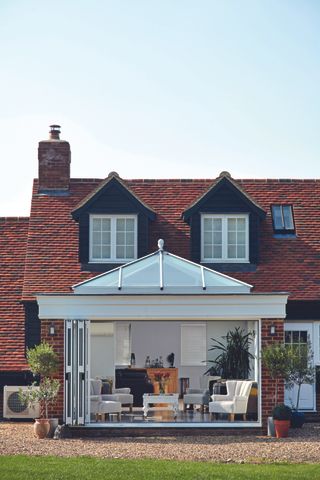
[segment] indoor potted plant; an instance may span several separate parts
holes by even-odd
[[[274,407],[272,414],[273,419],[275,428],[276,438],[287,438],[292,414],[291,408],[283,404],[279,404]]]
[[[275,385],[274,406],[277,406],[278,402],[280,381],[287,381],[289,376],[290,364],[292,355],[290,350],[282,343],[273,343],[262,349],[262,365],[268,372]],[[268,435],[275,436],[274,420],[273,416],[268,417]]]
[[[218,356],[213,360],[209,360],[207,361],[213,365],[204,373],[210,375],[217,375],[224,379],[234,379],[236,380],[247,379],[251,370],[250,362],[256,357],[249,351],[253,340],[253,333],[251,332],[246,333],[243,329],[237,327],[232,331],[228,331],[226,335],[221,337],[226,341],[222,342],[212,338],[211,339],[213,343],[209,351],[213,351],[218,352]]]
[[[299,407],[301,388],[302,384],[312,384],[315,379],[315,368],[313,365],[313,354],[310,343],[308,342],[304,344],[301,344],[295,348],[292,348],[291,355],[291,359],[288,377],[286,381],[286,386],[293,389],[297,385],[297,392],[296,403],[293,408],[291,420],[291,427],[296,428],[301,428],[303,425],[305,420],[305,416],[303,412],[299,412]]]
[[[30,369],[34,376],[40,376],[40,383],[35,382],[25,391],[20,390],[19,394],[22,401],[32,405],[36,403],[40,404],[40,419],[35,419],[34,430],[36,435],[40,438],[44,438],[48,435],[51,425],[57,424],[57,419],[48,419],[48,409],[56,400],[60,386],[59,380],[50,377],[58,370],[58,358],[51,345],[45,342],[43,342],[33,348],[27,350],[27,359]],[[33,386],[39,386],[35,390]]]

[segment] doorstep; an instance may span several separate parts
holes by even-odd
[[[114,425],[99,423],[101,424],[91,424],[83,426],[69,426],[65,427],[66,432],[66,436],[73,438],[90,437],[159,437],[172,436],[176,437],[183,436],[198,436],[221,435],[236,435],[240,436],[247,435],[263,435],[263,428],[260,426],[232,426],[228,427],[218,426],[201,426],[180,425],[172,424],[172,426],[165,424],[156,426],[151,424],[145,426],[130,424],[132,425],[124,424]]]

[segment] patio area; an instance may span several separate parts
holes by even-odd
[[[286,439],[277,439],[264,436],[246,435],[221,435],[170,437],[135,437],[83,439],[39,440],[33,436],[33,423],[24,423],[2,422],[0,426],[0,455],[52,455],[64,457],[79,456],[88,456],[104,458],[150,458],[203,461],[237,463],[310,462],[318,462],[320,445],[320,424],[307,424],[301,429],[290,430],[290,437]]]

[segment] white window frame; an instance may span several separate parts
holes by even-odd
[[[201,263],[249,263],[249,214],[201,214]],[[246,235],[245,254],[245,258],[232,258],[230,260],[227,256],[228,248],[227,236],[228,234],[227,225],[227,220],[230,218],[245,219],[246,223],[246,227],[245,231]],[[222,258],[204,258],[204,221],[206,218],[215,219],[222,219]]]
[[[206,365],[207,355],[207,325],[204,323],[188,323],[186,324],[181,324],[180,330],[181,334],[181,357],[180,366],[199,366],[203,367]],[[195,329],[202,334],[202,344],[199,349],[198,353],[198,358],[194,359],[194,357],[189,359],[188,358],[189,353],[188,348],[188,341],[194,347],[194,329]]]
[[[138,239],[137,230],[138,230],[137,226],[138,222],[137,219],[137,215],[127,214],[94,214],[90,215],[89,230],[89,263],[126,263],[131,261],[137,259],[137,237]],[[111,254],[110,258],[103,258],[99,259],[93,258],[92,254],[93,244],[93,220],[97,218],[102,219],[110,219],[111,223]],[[117,219],[134,219],[134,257],[129,259],[127,258],[116,258],[116,223]]]

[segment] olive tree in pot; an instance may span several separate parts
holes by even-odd
[[[305,419],[304,413],[299,411],[300,396],[302,384],[313,384],[315,380],[315,368],[313,365],[313,353],[310,342],[307,343],[298,345],[291,349],[291,359],[289,371],[286,381],[286,387],[293,389],[296,385],[297,389],[296,405],[294,405],[291,420],[291,427],[296,428],[300,428],[303,426]]]
[[[273,343],[262,349],[262,365],[268,372],[275,385],[275,392],[273,400],[275,408],[278,404],[280,382],[288,381],[292,355],[291,351],[282,343]],[[268,435],[273,436],[276,434],[274,420],[273,416],[268,418]]]
[[[50,377],[58,371],[58,358],[51,345],[45,342],[43,342],[33,348],[27,350],[27,359],[30,369],[34,376],[40,376],[40,382],[38,386],[36,381],[26,390],[19,392],[21,400],[31,405],[39,402],[40,408],[40,412],[41,418],[35,419],[34,430],[36,435],[40,438],[45,438],[49,433],[52,433],[53,427],[57,425],[57,419],[48,419],[48,412],[49,406],[55,403],[60,386],[59,380]],[[32,388],[36,386],[38,388]]]

